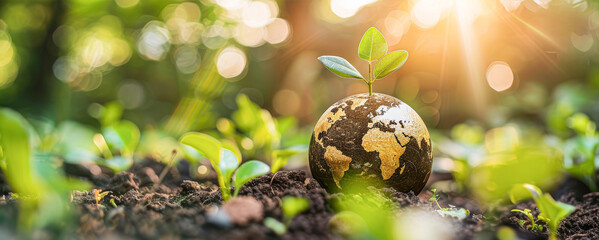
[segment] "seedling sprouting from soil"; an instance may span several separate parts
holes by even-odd
[[[286,196],[281,201],[281,208],[283,212],[284,216],[284,222],[282,223],[275,219],[270,217],[268,217],[264,220],[264,224],[271,229],[276,233],[280,235],[284,234],[287,230],[287,228],[291,222],[291,221],[296,215],[301,213],[305,211],[309,208],[309,203],[307,198]]]
[[[217,129],[228,142],[235,146],[240,146],[246,155],[260,157],[271,164],[271,171],[275,172],[281,169],[286,164],[288,159],[292,156],[307,151],[307,145],[303,144],[299,144],[291,146],[282,146],[282,137],[297,124],[297,119],[290,117],[274,118],[268,110],[260,108],[260,106],[253,102],[245,94],[238,94],[236,101],[238,109],[232,115],[231,119],[222,118],[217,121]],[[294,142],[293,137],[287,136],[286,142]]]
[[[384,37],[376,28],[372,27],[366,31],[361,40],[358,49],[358,56],[368,62],[369,70],[367,78],[363,77],[356,68],[343,58],[335,56],[322,56],[318,58],[330,71],[341,77],[361,79],[368,85],[369,91],[369,95],[372,95],[372,86],[375,80],[381,79],[403,66],[408,58],[408,52],[404,50],[399,50],[387,53],[388,47]]]
[[[111,193],[110,191],[102,192],[102,190],[100,189],[95,189],[93,190],[94,196],[94,198],[96,202],[96,205],[99,209],[101,200],[105,197],[110,193]]]
[[[542,232],[543,230],[543,226],[539,224],[536,224],[534,218],[533,214],[532,214],[530,209],[526,209],[522,210],[518,209],[512,209],[511,212],[519,212],[525,215],[529,220],[531,224],[525,227],[527,229],[534,231]],[[522,220],[520,221],[519,222],[520,226],[524,228],[525,226],[525,222]]]
[[[449,208],[445,208],[441,207],[438,201],[440,197],[439,196],[437,192],[437,189],[430,189],[433,194],[429,200],[430,201],[436,203],[436,205],[440,209],[436,212],[443,216],[448,216],[455,217],[461,219],[463,219],[467,217],[470,213],[471,212],[467,209],[461,208],[454,208],[456,207],[450,205],[450,207]]]
[[[206,157],[210,162],[213,168],[217,174],[218,182],[222,195],[224,201],[228,201],[231,197],[231,181],[234,173],[237,169],[233,182],[236,188],[233,197],[237,196],[241,187],[252,179],[266,174],[270,171],[270,167],[264,163],[256,160],[247,161],[240,166],[241,157],[236,155],[233,151],[227,149],[225,145],[216,139],[206,134],[193,132],[182,135],[180,142],[185,145],[192,147]]]
[[[557,239],[557,230],[560,222],[575,210],[574,206],[554,200],[549,194],[545,193],[545,194],[536,186],[529,184],[518,184],[513,186],[510,192],[510,200],[514,203],[532,197],[540,211],[538,218],[546,222],[551,233],[550,239]]]

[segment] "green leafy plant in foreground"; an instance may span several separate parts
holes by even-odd
[[[0,158],[0,165],[9,183],[16,192],[22,195],[28,196],[28,198],[22,198],[20,208],[23,212],[20,216],[19,222],[23,224],[22,226],[26,228],[32,224],[32,215],[38,203],[37,197],[41,190],[38,183],[34,177],[30,159],[31,153],[31,149],[29,143],[29,127],[27,121],[18,113],[10,109],[0,108],[0,146],[2,149],[2,158]]]
[[[467,217],[470,213],[471,212],[467,209],[461,208],[454,208],[456,207],[450,205],[450,207],[449,208],[445,208],[441,207],[438,201],[440,197],[439,196],[437,192],[437,189],[430,189],[433,194],[429,200],[430,201],[436,203],[437,207],[440,209],[436,211],[436,212],[443,216],[447,216],[454,217],[461,219],[463,219]]]
[[[568,126],[576,132],[578,135],[566,141],[564,145],[564,165],[565,167],[571,175],[579,179],[589,186],[590,190],[594,192],[597,191],[597,183],[595,179],[596,165],[595,160],[597,149],[599,145],[599,135],[596,134],[596,124],[590,120],[588,116],[582,113],[577,113],[568,118],[567,122]]]
[[[549,194],[545,193],[545,194],[536,186],[529,184],[518,184],[513,186],[510,192],[510,200],[514,203],[525,199],[532,198],[537,205],[537,207],[540,211],[538,218],[546,222],[551,233],[550,239],[557,239],[557,230],[560,222],[575,210],[574,206],[554,200]]]
[[[287,196],[282,198],[281,203],[281,208],[283,212],[284,217],[284,221],[283,223],[273,218],[268,217],[264,220],[264,224],[271,229],[276,233],[280,235],[284,234],[287,230],[287,228],[291,221],[296,215],[301,213],[307,210],[310,205],[307,199],[302,197],[295,197]]]
[[[399,50],[387,53],[388,47],[384,36],[376,28],[372,27],[366,31],[361,40],[358,49],[358,56],[368,62],[369,70],[367,79],[363,77],[356,68],[343,58],[335,56],[322,56],[318,58],[330,71],[341,77],[350,78],[361,79],[368,85],[369,91],[369,95],[372,95],[372,86],[375,80],[381,79],[400,68],[404,65],[408,57],[408,52],[404,50]]]
[[[0,158],[0,166],[13,190],[20,196],[18,200],[20,210],[18,224],[20,230],[27,232],[33,227],[43,227],[61,222],[69,221],[70,210],[67,205],[69,201],[69,196],[72,190],[89,190],[89,183],[66,177],[59,167],[61,159],[48,152],[56,145],[55,141],[51,141],[54,131],[49,130],[44,133],[40,131],[36,132],[29,122],[18,113],[9,109],[0,108],[0,147],[2,151]],[[60,229],[65,229],[63,224]]]
[[[266,174],[270,171],[270,167],[266,164],[257,160],[250,160],[240,165],[241,161],[241,157],[236,155],[234,152],[228,149],[218,140],[206,134],[194,132],[184,134],[179,141],[184,145],[191,147],[195,149],[209,160],[213,168],[217,174],[218,182],[221,192],[224,201],[228,201],[231,197],[231,180],[233,180],[233,185],[235,186],[235,190],[232,196],[237,196],[241,187],[252,179]],[[233,177],[234,172],[235,176]]]

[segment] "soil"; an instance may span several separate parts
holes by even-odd
[[[69,175],[89,180],[95,188],[111,192],[97,206],[93,192],[74,192],[72,208],[75,213],[73,224],[56,224],[35,233],[37,239],[206,239],[343,239],[329,228],[329,222],[334,215],[335,205],[348,199],[356,199],[361,194],[374,194],[385,199],[385,207],[399,210],[414,207],[435,213],[438,208],[428,201],[432,193],[426,190],[419,194],[399,192],[391,188],[380,188],[370,187],[358,195],[328,194],[305,170],[282,171],[257,178],[242,187],[239,198],[224,203],[213,178],[193,179],[188,174],[189,165],[184,162],[170,169],[164,180],[157,185],[159,177],[165,165],[149,158],[131,167],[129,171],[113,174],[107,169],[94,165],[65,165],[63,170]],[[508,226],[515,230],[521,239],[547,239],[548,232],[539,233],[526,230],[518,225],[518,220],[527,220],[521,214],[509,212],[513,208],[529,208],[537,216],[538,210],[532,201],[511,206],[498,218],[483,216],[484,210],[476,202],[452,192],[440,194],[440,204],[444,207],[451,205],[468,209],[472,212],[464,219],[444,217],[455,231],[454,239],[493,238],[498,225]],[[599,239],[599,193],[588,193],[588,189],[572,187],[579,183],[568,179],[562,186],[578,190],[560,193],[560,188],[554,192],[556,199],[575,205],[577,210],[562,222],[558,235],[560,239]],[[278,235],[263,224],[265,218],[273,218],[285,222],[280,203],[283,196],[295,196],[307,198],[310,203],[309,209],[293,218],[289,223],[287,233]],[[4,236],[11,236],[14,232],[18,211],[16,205],[18,201],[6,194],[9,189],[2,183],[3,198],[0,202],[0,233]],[[111,200],[116,204],[116,208],[111,204]]]
[[[599,192],[590,192],[589,188],[583,183],[577,179],[569,177],[551,194],[556,200],[576,206],[576,210],[569,216],[562,220],[558,228],[558,238],[568,240],[599,239]],[[509,209],[531,209],[531,213],[535,216],[535,222],[543,226],[544,231],[539,232],[526,229],[520,226],[519,221],[524,221],[525,228],[531,224],[528,218],[522,214],[508,211],[504,211],[500,218],[501,224],[511,227],[516,230],[519,238],[524,239],[547,239],[550,233],[547,229],[547,224],[537,219],[539,211],[534,201],[530,200],[525,202],[519,203]]]

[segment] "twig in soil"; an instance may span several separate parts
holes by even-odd
[[[272,184],[274,179],[279,172],[275,172],[273,175],[269,184],[271,191],[273,194],[274,196],[275,194],[273,187],[272,189]]]
[[[173,148],[170,161],[160,174],[158,182],[154,184],[153,189],[154,190],[159,186],[165,177],[168,172],[169,172],[173,162],[177,154],[177,150]]]

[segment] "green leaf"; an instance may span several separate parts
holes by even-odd
[[[111,147],[123,152],[123,155],[129,155],[133,154],[138,143],[140,138],[140,131],[137,126],[133,123],[129,121],[124,120],[110,126],[103,128],[103,134],[106,141]]]
[[[374,71],[374,75],[375,79],[381,79],[393,72],[397,70],[403,66],[407,60],[408,56],[408,52],[404,50],[394,51],[389,53],[384,56],[378,61],[376,62]]]
[[[276,172],[283,168],[287,163],[290,157],[297,154],[307,151],[308,147],[307,145],[296,145],[286,149],[280,150],[276,150],[272,153],[274,161],[271,168],[271,172],[275,173]]]
[[[65,121],[59,125],[55,133],[57,137],[57,143],[54,149],[56,152],[64,157],[66,162],[73,163],[95,162],[98,158],[99,150],[92,140],[95,133],[92,129],[75,122],[69,121]]]
[[[220,149],[223,148],[221,143],[216,139],[206,134],[196,132],[192,132],[186,134],[181,137],[180,142],[185,145],[192,147],[205,157],[209,159],[213,166],[217,166],[220,158]]]
[[[599,136],[592,136],[580,135],[568,140],[567,140],[563,146],[564,158],[564,166],[571,175],[578,178],[587,184],[592,191],[597,191],[597,185],[595,181],[595,173],[596,169],[595,162],[595,154],[599,144]]]
[[[362,38],[360,42],[358,51],[360,58],[370,62],[377,60],[384,56],[387,53],[388,47],[385,39],[378,29],[371,27],[365,33]]]
[[[271,217],[268,217],[264,219],[264,225],[274,231],[276,234],[281,235],[285,234],[287,230],[287,228],[284,224],[277,220]]]
[[[218,168],[219,168],[222,174],[225,179],[225,184],[229,186],[230,186],[230,181],[233,174],[239,165],[238,159],[236,155],[231,151],[225,148],[221,148],[220,159],[218,164]]]
[[[121,104],[117,102],[110,102],[103,106],[100,112],[99,120],[102,126],[106,127],[111,125],[117,123],[118,121],[121,117],[123,112],[123,108]]]
[[[582,113],[577,113],[568,118],[567,123],[570,128],[576,131],[579,135],[590,136],[594,136],[595,134],[596,129],[596,125],[586,114]]]
[[[238,128],[242,131],[247,133],[252,131],[258,127],[261,116],[261,108],[256,104],[250,100],[247,96],[243,94],[239,94],[236,99],[238,109],[232,114],[232,118]]]
[[[223,139],[221,141],[222,147],[228,150],[229,150],[234,153],[238,162],[238,164],[241,164],[242,160],[242,156],[241,152],[237,146],[237,144],[231,140]]]
[[[515,204],[516,203],[520,201],[532,198],[539,198],[542,194],[542,190],[536,186],[531,184],[514,184],[509,193],[511,202]]]
[[[113,158],[103,161],[102,164],[103,165],[110,168],[111,169],[115,172],[119,172],[128,170],[131,166],[133,163],[133,159],[128,157],[118,156],[113,157]]]
[[[559,223],[566,217],[570,215],[575,210],[574,206],[561,202],[557,202],[547,193],[541,197],[535,200],[540,211],[539,218],[545,218],[549,220],[548,224],[553,236],[556,233],[558,228]]]
[[[298,214],[303,212],[307,210],[308,209],[310,204],[309,203],[307,199],[302,197],[295,197],[287,196],[282,199],[282,210],[287,219],[291,220],[294,217]]]
[[[5,108],[0,108],[0,146],[2,146],[3,156],[5,160],[3,166],[5,166],[2,170],[6,176],[9,183],[16,192],[26,195],[34,195],[38,192],[37,185],[33,177],[30,157],[31,151],[29,143],[29,126],[25,119],[17,112],[13,110]]]
[[[238,196],[237,195],[242,186],[254,178],[267,174],[270,170],[270,167],[266,164],[257,160],[251,160],[241,165],[237,171],[235,175],[234,181],[235,187],[235,192],[234,196]]]
[[[448,216],[457,218],[461,220],[465,219],[470,213],[470,211],[466,209],[462,208],[457,208],[451,207],[451,208],[439,210],[435,210],[438,211],[436,212],[443,216]]]
[[[357,69],[353,66],[346,60],[340,57],[334,56],[322,56],[318,58],[331,72],[336,74],[341,77],[361,79],[365,78],[359,73]]]

